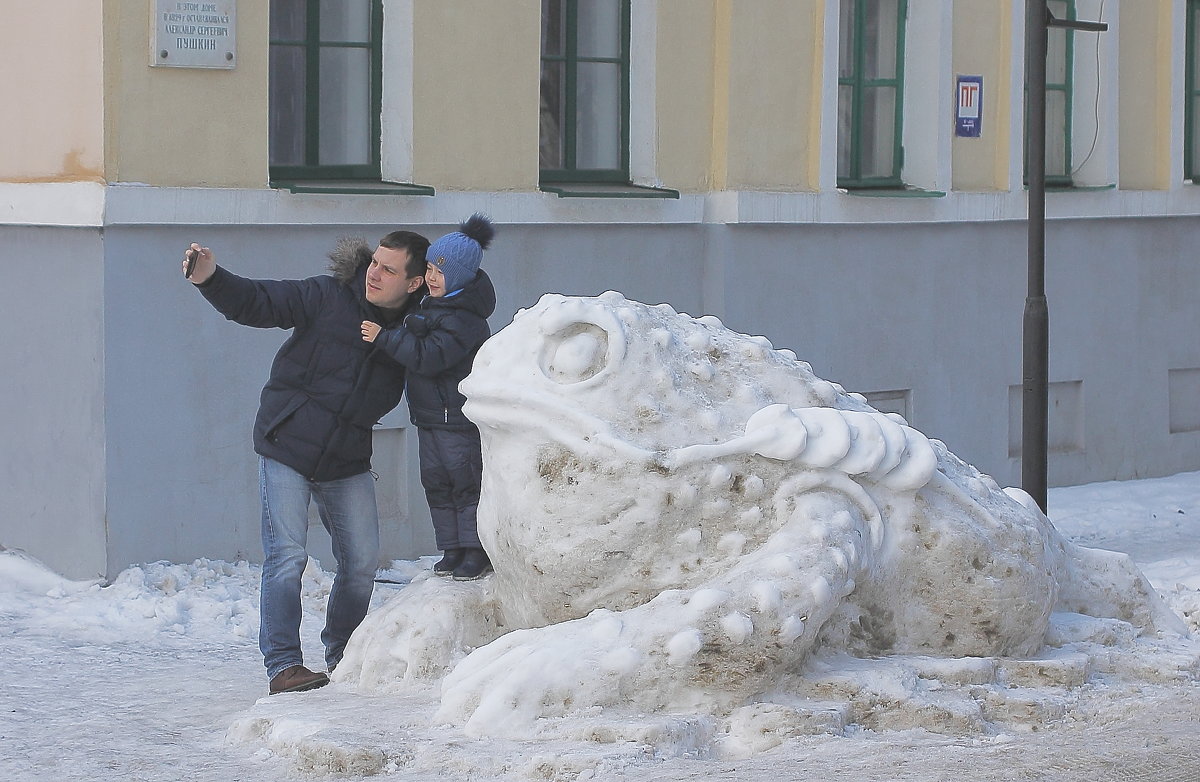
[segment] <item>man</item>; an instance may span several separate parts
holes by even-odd
[[[378,511],[370,466],[372,426],[401,400],[405,380],[404,369],[360,338],[360,325],[365,319],[397,324],[420,299],[429,240],[413,232],[395,231],[384,237],[374,251],[362,240],[342,240],[331,254],[330,274],[299,280],[249,280],[218,266],[210,249],[193,243],[185,254],[184,273],[212,305],[228,319],[247,326],[292,329],[292,333],[276,354],[254,424],[254,448],[260,457],[263,553],[260,642],[272,694],[308,690],[328,684],[328,674],[305,668],[300,643],[301,577],[309,557],[306,550],[309,502],[314,499],[330,536],[337,566],[322,635],[326,665],[331,672],[341,660],[346,643],[368,610],[379,556]]]

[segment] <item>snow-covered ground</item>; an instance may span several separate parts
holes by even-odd
[[[1177,643],[1146,662],[1146,676],[1115,676],[1093,669],[1085,685],[1056,683],[1046,676],[1027,682],[1021,697],[1038,716],[1012,722],[1013,730],[868,729],[860,726],[808,735],[803,730],[765,730],[759,746],[727,753],[713,751],[712,724],[687,715],[599,718],[588,722],[587,733],[562,732],[540,741],[469,738],[459,727],[435,724],[437,693],[430,684],[387,696],[363,696],[336,682],[323,690],[265,698],[266,683],[257,649],[258,567],[204,560],[188,564],[154,563],[128,569],[109,586],[65,580],[16,551],[0,553],[0,780],[187,780],[197,782],[369,776],[396,780],[592,779],[676,781],[689,779],[874,780],[1200,780],[1200,687],[1194,675],[1200,642]],[[1200,472],[1166,478],[1053,489],[1049,515],[1062,533],[1078,544],[1127,552],[1194,633],[1200,631]],[[312,567],[306,575],[306,654],[311,661],[321,659],[317,637],[331,577]],[[393,563],[376,592],[376,608],[411,582],[425,580],[431,560]],[[885,660],[864,663],[854,685],[883,688],[902,678]]]

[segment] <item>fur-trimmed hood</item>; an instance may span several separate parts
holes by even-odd
[[[328,269],[332,276],[341,284],[348,285],[355,281],[361,269],[370,264],[373,254],[373,248],[361,237],[340,237],[334,248],[328,255],[330,261]]]

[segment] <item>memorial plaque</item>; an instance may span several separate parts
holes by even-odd
[[[158,67],[210,68],[229,69],[236,67],[236,0],[156,0],[154,8],[151,65]]]

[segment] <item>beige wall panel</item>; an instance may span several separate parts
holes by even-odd
[[[268,180],[268,3],[243,0],[237,6],[237,67],[231,70],[150,67],[152,0],[105,0],[106,160],[110,180],[168,186],[265,187]]]
[[[93,0],[16,0],[7,3],[0,29],[0,99],[7,121],[0,123],[0,182],[103,181],[102,7]]]
[[[727,166],[728,189],[758,190],[817,190],[817,181],[808,181],[808,174],[820,170],[814,157],[820,157],[819,144],[824,0],[756,0],[752,3],[737,3],[732,18],[730,59]]]
[[[1020,60],[1011,49],[1013,0],[953,0],[954,71],[956,75],[981,75],[983,79],[983,129],[981,138],[952,138],[952,187],[957,190],[1008,190],[1010,135],[1014,110],[1020,113],[1022,96],[1012,94],[1010,75]]]
[[[540,0],[416,0],[414,10],[413,180],[443,190],[535,190],[538,184],[538,167],[540,79]]]
[[[1122,189],[1166,189],[1170,188],[1172,107],[1171,80],[1172,53],[1171,0],[1137,0],[1121,3],[1118,29],[1120,69],[1119,102],[1120,107],[1119,179]]]
[[[729,0],[659,0],[656,83],[658,136],[656,153],[659,177],[664,186],[690,192],[724,188],[723,141],[719,147],[720,159],[714,153],[714,125],[714,114],[727,115],[727,107],[714,110],[714,99],[726,103],[727,81],[721,85],[720,95],[714,93],[714,74],[720,79],[727,79]],[[724,28],[724,40],[718,40],[717,24]]]

